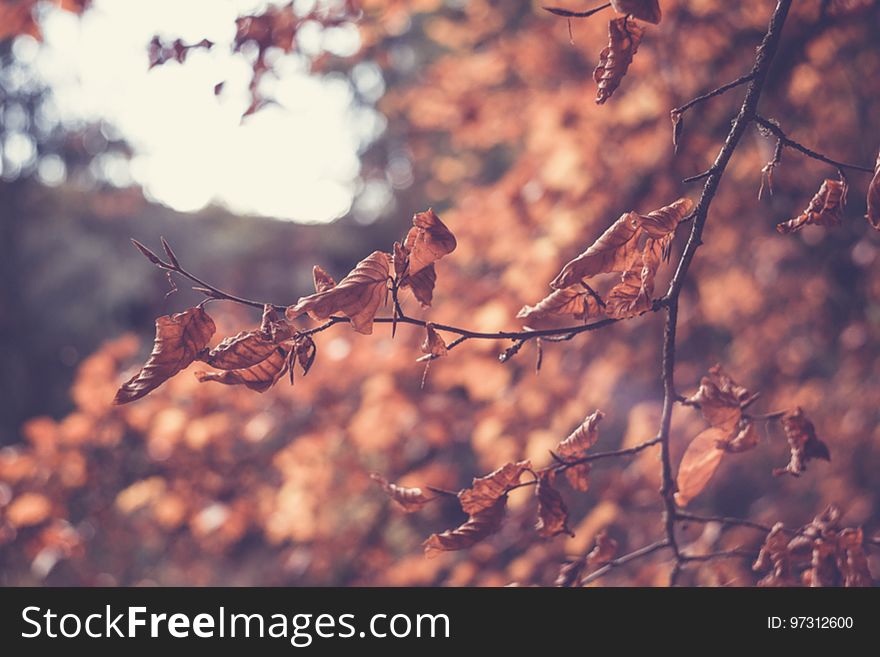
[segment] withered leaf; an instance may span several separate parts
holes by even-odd
[[[278,311],[271,304],[265,304],[261,320],[260,331],[266,339],[278,343],[287,339],[292,335],[292,328],[285,318],[280,316]]]
[[[262,331],[242,331],[236,335],[226,338],[213,348],[203,360],[213,367],[224,370],[232,370],[246,368],[261,362],[270,356],[276,347],[275,342],[265,336]]]
[[[753,572],[762,572],[772,568],[772,571],[758,582],[759,587],[788,587],[796,584],[792,575],[792,560],[789,545],[789,540],[782,523],[776,523],[768,534],[752,567]]]
[[[445,531],[439,534],[432,534],[423,544],[426,556],[430,558],[444,551],[455,551],[469,548],[499,530],[503,522],[507,499],[506,495],[495,500],[493,504],[470,516],[467,521],[457,528]]]
[[[812,224],[830,227],[841,225],[842,211],[846,201],[847,185],[844,180],[825,179],[816,195],[812,198],[807,208],[802,214],[795,218],[777,225],[778,232],[785,234],[795,232],[804,226]]]
[[[604,565],[613,559],[617,552],[618,546],[618,542],[608,534],[607,529],[603,529],[596,537],[596,545],[586,557],[587,565],[591,568],[595,568]]]
[[[433,263],[414,274],[407,274],[401,283],[401,287],[410,289],[415,297],[423,307],[430,307],[432,302],[434,288],[437,276],[434,264]]]
[[[424,506],[435,498],[424,493],[421,488],[415,487],[403,487],[390,482],[384,477],[377,473],[371,473],[370,476],[395,503],[406,512],[410,513],[420,511]]]
[[[258,392],[264,392],[273,386],[284,373],[288,365],[288,353],[284,348],[276,346],[267,357],[255,364],[248,367],[217,372],[198,371],[194,373],[200,382],[213,381],[228,385],[243,385]]]
[[[839,549],[844,553],[838,556],[838,567],[843,577],[843,584],[847,587],[873,587],[873,578],[869,568],[868,560],[863,548],[863,533],[861,528],[855,529],[843,529],[838,538]]]
[[[525,306],[518,312],[517,317],[532,322],[538,322],[563,316],[570,315],[576,319],[585,320],[602,314],[602,308],[596,296],[580,285],[575,285],[570,287],[556,290],[533,306]]]
[[[162,316],[156,319],[156,332],[153,349],[146,363],[140,371],[120,387],[114,399],[114,404],[124,404],[141,398],[191,364],[206,347],[216,328],[212,318],[200,307],[194,307],[177,314]]]
[[[777,476],[787,473],[796,477],[806,471],[807,463],[812,459],[832,460],[827,446],[816,436],[815,429],[812,423],[804,414],[801,408],[797,407],[794,411],[783,416],[782,421],[783,428],[790,447],[791,455],[790,462],[786,467],[774,469],[773,474]]]
[[[348,317],[355,331],[365,334],[371,334],[375,315],[386,296],[390,265],[390,259],[387,253],[376,251],[362,261],[336,286],[300,299],[295,306],[288,307],[286,313],[288,318],[292,319],[305,312],[315,320],[324,320],[338,312]]]
[[[711,426],[725,429],[728,433],[733,431],[737,426],[742,416],[742,409],[753,397],[747,389],[737,384],[724,370],[720,365],[716,364],[709,371],[709,375],[702,378],[698,391],[685,401],[699,405],[704,418]]]
[[[425,325],[426,331],[426,337],[420,348],[426,355],[419,358],[418,361],[427,361],[442,357],[447,354],[447,345],[431,323],[429,322]]]
[[[416,213],[413,218],[413,227],[409,230],[403,246],[408,256],[408,274],[413,275],[450,253],[456,248],[456,240],[453,234],[430,207],[426,212]]]
[[[536,525],[536,530],[539,535],[546,538],[550,538],[562,533],[572,536],[574,535],[568,525],[568,509],[560,493],[552,484],[556,474],[552,469],[543,471],[540,475],[536,489],[536,495],[538,499],[538,521]]]
[[[313,265],[313,277],[315,289],[317,293],[320,293],[336,287],[336,283],[332,276],[331,276],[322,268],[318,265]]]
[[[866,219],[875,229],[880,230],[880,155],[878,155],[873,178],[869,185],[867,195],[867,210]]]
[[[501,498],[505,496],[510,488],[518,484],[523,472],[531,468],[530,461],[524,461],[508,463],[484,477],[474,478],[471,488],[462,490],[458,494],[462,509],[470,515],[480,512],[492,506]]]
[[[750,450],[756,447],[759,442],[759,435],[752,422],[745,419],[741,420],[737,431],[733,432],[723,441],[719,442],[718,446],[725,451],[729,453],[738,453]]]
[[[555,451],[559,456],[566,460],[572,460],[582,457],[595,444],[598,439],[598,424],[604,417],[604,412],[597,410],[590,415],[565,439],[558,444]]]
[[[598,423],[605,416],[600,410],[596,410],[564,440],[557,445],[555,453],[566,462],[575,461],[585,456],[587,451],[593,446],[598,439]],[[589,487],[589,475],[592,467],[589,462],[568,466],[565,471],[566,478],[574,489],[583,492],[587,491]]]
[[[620,18],[614,19],[609,22],[609,40],[608,45],[600,54],[599,62],[594,72],[593,77],[598,86],[596,104],[604,104],[619,86],[628,69],[637,50],[643,35],[643,29],[633,20],[625,16]]]
[[[582,572],[586,566],[586,562],[584,558],[580,558],[570,562],[565,563],[561,568],[554,583],[556,587],[574,587],[579,585]]]
[[[584,279],[600,273],[626,271],[638,252],[638,244],[634,238],[639,226],[639,215],[633,211],[623,214],[585,251],[564,266],[561,272],[550,284],[553,289],[567,288],[579,283]]]
[[[675,500],[678,505],[684,507],[704,489],[716,471],[725,452],[717,444],[728,436],[725,430],[718,427],[710,427],[696,436],[687,448],[682,458],[677,477],[677,485],[678,491],[675,496]]]
[[[607,295],[605,312],[611,318],[622,319],[636,316],[651,309],[653,304],[652,298],[654,287],[655,275],[660,263],[659,258],[655,258],[646,247],[645,252],[634,262],[632,267],[622,274],[620,282],[611,289]]]
[[[621,14],[628,15],[655,24],[659,24],[662,16],[658,0],[611,0],[611,4],[614,10]]]
[[[690,198],[682,197],[671,204],[650,212],[646,215],[639,215],[638,221],[641,228],[652,238],[658,239],[663,238],[674,232],[680,223],[694,209],[694,203]]]
[[[298,362],[302,370],[303,376],[307,375],[313,365],[317,352],[317,348],[315,343],[311,336],[307,335],[297,335],[294,340],[293,347],[289,353],[287,359],[287,367],[290,383],[293,384],[294,380],[294,368],[295,362]]]

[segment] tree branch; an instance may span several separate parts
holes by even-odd
[[[672,413],[676,401],[679,397],[675,390],[674,376],[676,352],[676,336],[679,296],[696,251],[702,243],[702,233],[708,217],[709,210],[727,166],[748,126],[756,117],[756,112],[770,66],[777,51],[783,27],[793,0],[779,0],[769,22],[767,31],[757,51],[755,62],[749,76],[750,80],[746,95],[740,110],[733,122],[731,129],[711,168],[698,203],[693,213],[694,218],[690,234],[665,298],[667,300],[662,359],[663,404],[658,438],[661,445],[662,476],[661,493],[665,507],[663,519],[666,532],[666,542],[672,549],[677,562],[683,561],[675,536],[675,525],[679,512],[674,498],[676,486],[672,472],[670,449],[670,433]]]
[[[846,163],[835,160],[809,148],[790,138],[786,134],[777,123],[759,115],[754,115],[754,121],[759,125],[775,136],[783,145],[798,151],[810,158],[826,163],[838,169],[847,169],[869,173],[874,173],[874,168],[860,165]]]

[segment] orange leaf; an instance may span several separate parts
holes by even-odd
[[[437,277],[434,263],[431,264],[412,275],[406,275],[401,284],[402,288],[410,288],[413,294],[423,307],[430,307],[432,302],[433,292]]]
[[[338,312],[348,317],[355,331],[366,334],[371,334],[375,315],[386,296],[390,264],[390,257],[385,252],[376,251],[362,261],[336,286],[300,299],[295,306],[287,307],[287,318],[292,319],[306,312],[315,320],[324,320]]]
[[[696,436],[685,451],[678,471],[677,484],[678,491],[675,496],[676,503],[681,506],[685,506],[703,490],[711,479],[720,464],[724,451],[718,447],[718,442],[724,440],[728,435],[723,429],[716,427],[710,427]]]
[[[439,534],[433,534],[423,543],[426,556],[430,558],[444,551],[453,551],[466,549],[498,531],[501,527],[504,517],[507,499],[506,495],[495,500],[493,504],[470,516],[467,521],[457,528],[445,531]]]
[[[609,291],[606,302],[606,314],[612,318],[622,319],[636,316],[650,310],[653,305],[652,299],[655,275],[660,262],[659,258],[652,257],[647,246],[645,252],[634,262],[632,267],[622,274],[620,282]]]
[[[405,511],[409,513],[419,511],[429,502],[436,498],[427,495],[418,487],[411,488],[398,486],[397,484],[391,483],[385,478],[377,473],[370,473],[371,479],[377,483],[387,495]]]
[[[599,63],[596,68],[593,75],[595,81],[598,85],[596,104],[604,104],[619,86],[628,69],[637,50],[643,35],[643,29],[637,23],[626,16],[623,17],[611,20],[609,24],[609,40],[608,45],[600,54]]]
[[[795,232],[804,226],[812,224],[830,227],[838,226],[841,222],[842,212],[846,202],[847,184],[844,180],[825,179],[816,195],[812,198],[807,208],[802,214],[795,218],[777,225],[778,232],[785,234]]]
[[[725,429],[728,434],[734,431],[742,416],[742,407],[753,398],[750,392],[745,388],[739,385],[725,372],[721,366],[716,364],[709,371],[709,375],[702,378],[698,391],[685,401],[699,405],[705,419],[711,426]]]
[[[191,364],[206,347],[216,328],[212,318],[200,307],[192,307],[181,313],[159,317],[156,321],[156,333],[153,349],[146,363],[140,371],[120,387],[114,399],[113,404],[124,404],[141,398]]]
[[[555,451],[557,455],[566,461],[574,461],[585,456],[587,451],[593,446],[598,439],[598,423],[605,416],[601,411],[596,410],[564,440],[558,444]],[[574,489],[583,492],[587,491],[589,487],[589,476],[591,469],[591,463],[584,463],[566,467],[565,472],[566,478]]]
[[[536,489],[536,495],[538,499],[538,521],[536,525],[536,530],[539,535],[546,538],[550,538],[562,533],[572,536],[574,535],[568,525],[568,509],[560,493],[553,487],[553,479],[555,475],[554,470],[546,470],[540,476]]]
[[[460,491],[458,495],[462,509],[470,515],[480,512],[492,506],[501,498],[505,496],[510,488],[518,483],[523,472],[531,468],[531,463],[528,460],[514,463],[508,463],[482,478],[474,478],[471,488]]]

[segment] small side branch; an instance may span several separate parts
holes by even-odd
[[[807,147],[787,136],[777,123],[764,117],[759,115],[755,115],[754,121],[768,132],[774,136],[785,146],[793,149],[811,158],[822,162],[832,166],[838,169],[847,169],[869,173],[874,173],[874,168],[865,166],[837,161]]]
[[[614,569],[663,549],[669,547],[668,541],[664,539],[636,550],[620,557],[613,559],[604,565],[588,575],[581,580],[581,584],[584,586],[600,578],[609,572]]]
[[[568,18],[584,18],[589,17],[601,11],[610,7],[611,3],[610,2],[589,10],[579,12],[557,7],[541,7],[546,11],[555,15]]]
[[[696,105],[727,92],[752,80],[755,74],[752,71],[745,75],[689,101],[683,105],[671,110],[671,114],[676,115],[681,115]]]

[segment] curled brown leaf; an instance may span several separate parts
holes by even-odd
[[[599,409],[591,414],[568,437],[557,445],[555,452],[563,461],[570,463],[584,457],[589,449],[593,446],[598,439],[598,424],[605,415]],[[573,488],[582,492],[588,491],[589,485],[589,476],[591,469],[591,463],[579,463],[581,464],[568,465],[565,470],[566,477]]]
[[[556,290],[533,306],[525,306],[517,313],[517,318],[524,319],[530,322],[538,322],[569,315],[576,319],[585,320],[600,315],[603,309],[597,296],[580,285],[576,285],[566,288]]]
[[[429,322],[425,324],[426,332],[426,336],[424,341],[421,346],[421,351],[427,355],[419,357],[418,361],[424,361],[431,360],[445,356],[447,353],[447,345],[431,323]]]
[[[471,488],[462,490],[458,494],[462,509],[471,516],[492,506],[499,499],[505,496],[511,487],[517,485],[523,473],[531,468],[530,461],[524,461],[508,463],[484,477],[474,478]]]
[[[248,367],[227,370],[219,372],[211,372],[199,371],[194,374],[200,382],[212,381],[228,385],[243,385],[258,392],[264,392],[273,386],[284,373],[288,366],[288,352],[283,347],[275,346],[270,354],[262,360]]]
[[[638,48],[643,35],[643,29],[633,20],[626,16],[609,21],[609,41],[607,46],[600,54],[599,62],[594,72],[593,77],[598,86],[596,104],[604,104],[619,86],[628,69]]]
[[[444,551],[455,551],[469,548],[482,540],[495,533],[501,528],[506,510],[507,497],[504,495],[496,500],[489,506],[482,509],[478,512],[471,514],[467,521],[458,527],[438,534],[432,534],[423,544],[426,556],[430,558]]]
[[[617,552],[618,548],[618,542],[613,538],[609,536],[607,529],[603,529],[596,537],[596,542],[592,551],[587,555],[586,560],[588,567],[595,568],[604,565],[613,559]]]
[[[783,416],[782,421],[783,429],[789,444],[791,453],[790,462],[783,468],[774,469],[773,474],[777,476],[788,473],[796,477],[806,471],[807,463],[813,459],[831,460],[830,453],[826,444],[816,436],[814,425],[804,414],[801,408],[797,407],[794,411]]]
[[[602,273],[626,271],[638,251],[638,244],[634,238],[639,227],[639,215],[633,211],[623,214],[585,251],[564,266],[561,272],[549,285],[558,290],[579,284],[584,279]]]
[[[315,289],[317,293],[321,293],[336,287],[336,283],[332,276],[331,276],[322,268],[318,265],[313,265],[313,277]]]
[[[209,352],[203,359],[207,364],[222,370],[232,370],[250,367],[266,359],[277,348],[275,342],[264,335],[262,331],[243,331],[234,336],[227,337]]]
[[[834,227],[840,225],[844,206],[846,201],[847,185],[845,180],[825,179],[819,190],[811,200],[807,208],[802,214],[795,218],[777,225],[778,232],[785,234],[796,232],[806,225],[819,225],[829,227]]]
[[[124,404],[141,398],[191,364],[206,347],[216,328],[214,322],[202,307],[194,307],[177,314],[162,316],[156,319],[156,332],[153,349],[146,363],[140,371],[120,387],[114,399],[113,404]]]
[[[348,317],[355,331],[371,335],[375,314],[386,297],[390,266],[390,257],[384,252],[376,251],[362,261],[336,286],[300,299],[297,304],[287,308],[287,318],[292,319],[307,312],[314,320],[326,319],[338,312]]]
[[[555,470],[544,470],[540,475],[536,489],[536,495],[538,499],[538,520],[536,526],[536,530],[539,535],[546,538],[550,538],[563,533],[573,536],[574,535],[568,525],[568,509],[559,491],[554,487],[553,482],[555,475]]]
[[[424,493],[421,488],[415,487],[403,487],[390,482],[384,477],[377,473],[371,473],[370,476],[395,503],[406,512],[410,513],[419,511],[428,503],[435,498]]]
[[[431,208],[424,212],[416,213],[413,218],[413,226],[409,231],[405,239],[403,246],[408,257],[407,274],[413,275],[450,253],[456,248],[456,238]]]

